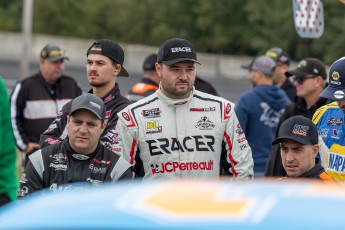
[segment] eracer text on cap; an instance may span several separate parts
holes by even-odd
[[[99,119],[103,120],[105,119],[106,109],[103,100],[92,94],[88,93],[84,94],[83,94],[72,100],[71,107],[69,114],[70,115],[74,113],[76,111],[81,109],[85,109],[91,112],[96,115]]]
[[[187,61],[192,61],[201,64],[197,61],[197,57],[195,48],[193,44],[189,41],[184,39],[178,38],[171,38],[163,43],[160,47],[157,56],[157,61],[158,63],[162,63],[168,65],[172,65],[178,62]]]
[[[334,62],[330,67],[329,70],[329,84],[320,95],[320,97],[327,98],[336,101],[340,101],[345,100],[345,57],[342,57]]]
[[[69,60],[70,59],[66,56],[65,55],[65,51],[63,50],[58,46],[54,44],[48,44],[41,50],[40,55],[40,57],[43,59],[47,59],[53,62],[63,59]]]
[[[123,66],[124,60],[124,52],[120,45],[108,39],[102,39],[94,42],[87,51],[87,56],[90,54],[97,54],[102,55],[107,57],[116,63],[121,65],[121,71],[118,76],[121,76],[128,77],[129,75],[127,71]],[[95,49],[94,46],[99,46],[100,50],[99,51],[96,47]]]
[[[308,118],[301,116],[297,115],[299,116],[294,116],[289,118],[283,122],[279,129],[278,139],[277,137],[272,143],[272,144],[276,144],[281,142],[284,139],[288,139],[296,141],[302,144],[311,145],[319,144],[318,143],[318,132],[316,127],[314,123]]]

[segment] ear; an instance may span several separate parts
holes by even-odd
[[[161,68],[162,68],[161,64],[160,64],[156,62],[155,65],[156,71],[159,77],[160,79],[161,77]]]
[[[313,151],[312,155],[313,159],[315,159],[317,154],[318,154],[319,150],[319,148],[320,148],[318,144],[314,145],[313,146]]]
[[[317,76],[319,77],[316,77],[317,82],[317,86],[322,86],[323,81],[324,81],[322,77],[321,76]]]
[[[106,126],[105,122],[103,121],[101,121],[101,126],[102,132],[103,132]]]
[[[122,68],[120,64],[116,64],[114,68],[113,75],[116,76],[120,73],[121,69]]]

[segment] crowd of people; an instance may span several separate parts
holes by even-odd
[[[163,42],[156,53],[149,54],[143,61],[143,78],[127,92],[121,93],[116,77],[130,77],[124,66],[125,55],[122,47],[114,41],[103,39],[93,42],[86,52],[86,73],[91,90],[84,94],[73,77],[64,75],[64,61],[68,59],[64,50],[54,44],[47,44],[40,53],[40,68],[38,73],[18,82],[8,98],[5,85],[0,81],[2,121],[0,163],[4,172],[0,177],[0,205],[4,204],[45,188],[54,191],[61,191],[77,186],[77,182],[96,184],[136,179],[149,180],[161,178],[204,178],[208,177],[250,181],[255,177],[296,178],[310,178],[333,184],[345,182],[344,116],[345,112],[345,58],[341,58],[332,64],[328,74],[323,62],[315,58],[307,57],[300,61],[295,70],[290,70],[290,56],[280,48],[274,47],[255,57],[251,63],[241,66],[248,71],[247,77],[253,88],[241,94],[236,104],[220,96],[211,84],[197,76],[198,65],[202,65],[197,57],[197,51],[192,42],[181,38],[172,38]],[[16,172],[16,147],[22,154],[22,174],[19,181]]]

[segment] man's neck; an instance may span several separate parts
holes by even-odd
[[[309,109],[316,104],[316,103],[320,98],[319,94],[320,95],[322,91],[322,89],[318,89],[316,90],[311,94],[305,97],[304,100],[306,101],[307,109]]]
[[[101,87],[92,87],[92,90],[93,94],[100,98],[104,97],[107,94],[112,90],[116,83],[112,84],[114,85],[109,84],[105,86]]]
[[[279,80],[274,83],[277,87],[281,88],[285,82],[285,81],[289,79],[286,78],[279,78],[281,79],[277,79],[275,80]]]

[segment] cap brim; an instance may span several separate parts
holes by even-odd
[[[102,116],[101,118],[100,116],[97,112],[88,107],[81,106],[83,107],[79,107],[69,113],[69,115],[71,115],[75,112],[82,109],[87,110],[91,112],[101,120],[103,120]]]
[[[294,76],[298,77],[302,77],[308,75],[308,73],[306,73],[296,69],[296,70],[289,71],[285,72],[285,75],[288,77]]]
[[[330,99],[334,101],[340,101],[345,100],[345,89],[341,89],[333,87],[330,85],[328,85],[322,92],[320,95],[320,97]]]
[[[304,139],[300,138],[299,138],[296,136],[282,136],[280,137],[275,139],[272,143],[272,145],[278,144],[279,143],[284,139],[293,140],[298,142],[302,144],[308,145],[312,145],[312,143]]]
[[[118,76],[127,77],[129,77],[129,75],[126,69],[122,66],[121,65],[121,70]]]
[[[197,60],[189,58],[178,58],[180,59],[176,59],[168,61],[163,61],[162,63],[166,65],[170,65],[168,66],[175,64],[179,62],[186,61],[191,61],[196,63],[200,65],[202,64],[197,61]]]
[[[248,65],[241,65],[241,68],[244,69],[249,70],[250,68],[250,64],[246,64]]]
[[[65,60],[69,60],[69,58],[65,56],[58,56],[54,57],[45,58],[48,59],[48,60],[53,62],[64,59]]]

